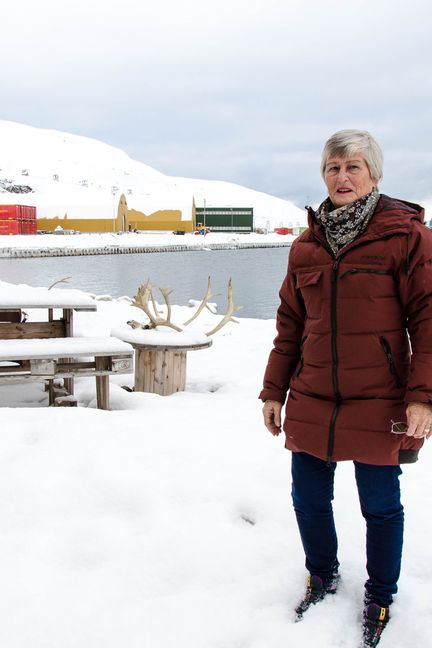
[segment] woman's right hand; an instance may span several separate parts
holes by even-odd
[[[282,405],[279,401],[267,400],[264,404],[263,409],[264,423],[266,427],[270,432],[274,436],[278,436],[281,431],[281,415]]]

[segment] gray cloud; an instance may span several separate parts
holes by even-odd
[[[229,180],[296,201],[301,207],[306,202],[318,202],[325,194],[318,170],[320,151],[326,138],[341,127],[369,128],[385,150],[384,191],[416,201],[431,195],[432,151],[430,116],[432,85],[429,4],[424,0],[403,4],[394,0],[360,0],[354,4],[335,0],[305,0],[301,3],[290,0],[221,0],[217,3],[197,0],[147,2],[123,1],[70,2],[45,0],[35,3],[25,0],[10,9],[4,18],[0,51],[4,65],[1,117],[47,128],[55,128],[101,139],[127,151],[130,155],[168,174]]]

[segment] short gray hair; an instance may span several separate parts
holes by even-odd
[[[356,153],[360,153],[366,162],[371,176],[373,180],[380,181],[383,175],[383,154],[381,148],[368,131],[352,129],[347,129],[336,132],[327,141],[322,152],[321,169],[321,173],[324,178],[326,163],[329,158],[334,156],[343,158],[350,157]]]

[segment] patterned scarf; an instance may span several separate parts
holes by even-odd
[[[380,196],[378,191],[375,187],[370,193],[348,205],[335,209],[329,197],[319,206],[315,215],[319,223],[324,226],[327,241],[335,257],[346,246],[350,243],[361,233],[365,230],[372,216]]]

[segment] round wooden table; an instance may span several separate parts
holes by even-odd
[[[130,341],[135,350],[135,372],[134,387],[135,391],[155,393],[161,395],[166,395],[185,390],[186,378],[187,352],[208,348],[212,343],[212,339],[203,343],[175,346],[144,344]]]

